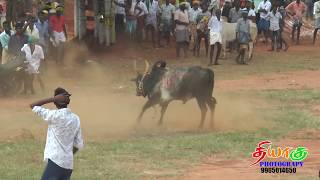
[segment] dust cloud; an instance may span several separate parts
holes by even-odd
[[[140,97],[136,97],[134,83],[129,80],[135,75],[131,66],[132,62],[128,60],[117,61],[112,59],[90,56],[86,46],[78,46],[70,47],[65,62],[66,66],[57,65],[53,62],[47,62],[44,72],[41,76],[45,82],[46,88],[44,92],[41,91],[37,82],[34,84],[38,94],[28,96],[20,95],[5,98],[1,97],[0,100],[4,108],[0,108],[0,123],[2,124],[0,128],[0,140],[14,139],[27,137],[29,138],[44,139],[46,132],[46,124],[33,114],[28,106],[31,102],[45,97],[49,97],[53,95],[53,90],[57,87],[64,87],[72,94],[70,108],[80,116],[83,133],[86,139],[92,141],[98,141],[113,138],[125,138],[135,135],[155,133],[164,133],[188,131],[196,131],[200,121],[200,111],[195,100],[191,100],[184,104],[180,101],[172,102],[169,106],[164,119],[163,127],[158,127],[157,123],[160,116],[160,108],[151,108],[145,114],[139,126],[136,123],[136,119],[142,107],[146,100]],[[238,97],[230,96],[226,93],[218,92],[215,96],[218,102],[216,110],[213,131],[246,130],[256,129],[263,126],[263,120],[256,111],[254,105],[245,97]],[[209,130],[209,120],[210,113],[208,113],[205,124],[205,129]],[[55,108],[51,105],[48,105],[49,108]]]

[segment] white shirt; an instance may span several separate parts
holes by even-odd
[[[39,35],[39,31],[36,26],[35,24],[32,31],[31,30],[28,25],[27,29],[26,27],[26,35],[31,36],[37,39],[41,38],[40,37]]]
[[[274,14],[273,12],[269,12],[269,13],[267,17],[267,18],[270,22],[270,27],[268,28],[272,31],[278,31],[280,28],[279,23],[282,18],[281,14],[278,11]]]
[[[35,74],[39,73],[40,61],[44,59],[44,53],[42,47],[38,45],[35,45],[35,49],[34,49],[33,53],[31,53],[31,49],[29,45],[27,44],[26,44],[22,47],[21,51],[25,53],[26,57],[26,59],[28,63],[26,71],[30,73],[31,74]]]
[[[126,15],[125,14],[125,8],[120,6],[116,5],[116,14]],[[120,4],[125,4],[125,1],[123,0],[118,0],[116,1]]]
[[[196,20],[199,13],[202,12],[201,8],[199,8],[196,10],[195,11],[192,7],[189,11],[189,21],[195,23],[196,23]]]
[[[267,13],[265,13],[261,12],[260,15],[261,18],[265,19],[270,11],[272,5],[271,4],[269,0],[267,0],[265,3],[264,0],[261,2],[260,3],[258,7],[258,10],[263,9],[267,11]]]
[[[156,16],[160,11],[160,9],[158,1],[154,0],[150,6],[149,11],[149,15],[154,16]]]
[[[314,3],[314,9],[313,14],[315,15],[315,19],[320,18],[320,1],[318,1]]]
[[[222,31],[222,23],[220,18],[220,21],[218,20],[216,16],[212,16],[209,21],[208,24],[208,30],[209,28],[210,32],[221,33]]]
[[[252,16],[255,17],[256,15],[255,10],[254,9],[250,9],[248,13],[248,17]]]
[[[139,17],[145,15],[149,14],[148,13],[148,11],[147,7],[144,2],[140,1],[136,6],[137,6],[142,9],[142,12],[139,14],[140,11],[137,9],[135,9],[134,14]]]
[[[50,110],[39,106],[35,106],[32,111],[42,118],[48,123],[47,139],[46,142],[44,154],[44,161],[49,159],[55,163],[59,166],[66,169],[73,169],[73,146],[79,149],[83,149],[83,142],[80,125],[80,120],[78,116],[70,111],[70,109],[66,108],[55,110]]]

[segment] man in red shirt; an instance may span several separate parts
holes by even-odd
[[[50,19],[49,23],[51,35],[52,38],[53,36],[53,43],[54,45],[57,49],[57,54],[56,61],[57,63],[62,61],[64,54],[64,43],[66,42],[67,38],[67,33],[65,23],[65,17],[61,14],[63,14],[63,8],[62,6],[58,6],[56,9],[56,14],[51,16]]]

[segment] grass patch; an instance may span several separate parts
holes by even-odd
[[[288,105],[288,103],[292,104],[293,103],[295,104],[302,103],[307,105],[320,102],[320,91],[312,89],[304,89],[302,90],[267,90],[260,93],[260,95],[264,96],[266,98],[276,100],[282,102],[280,103],[285,103],[282,105]]]

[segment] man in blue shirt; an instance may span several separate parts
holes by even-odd
[[[10,58],[8,50],[8,46],[10,38],[14,33],[11,29],[10,25],[8,21],[4,21],[6,22],[3,22],[3,26],[4,30],[0,35],[0,41],[3,49],[2,52],[2,59],[1,64],[4,64],[8,62]]]
[[[39,32],[39,43],[42,47],[45,53],[46,56],[48,52],[49,32],[49,26],[47,18],[48,12],[49,11],[43,10],[38,13],[38,19],[36,23],[35,24]]]

